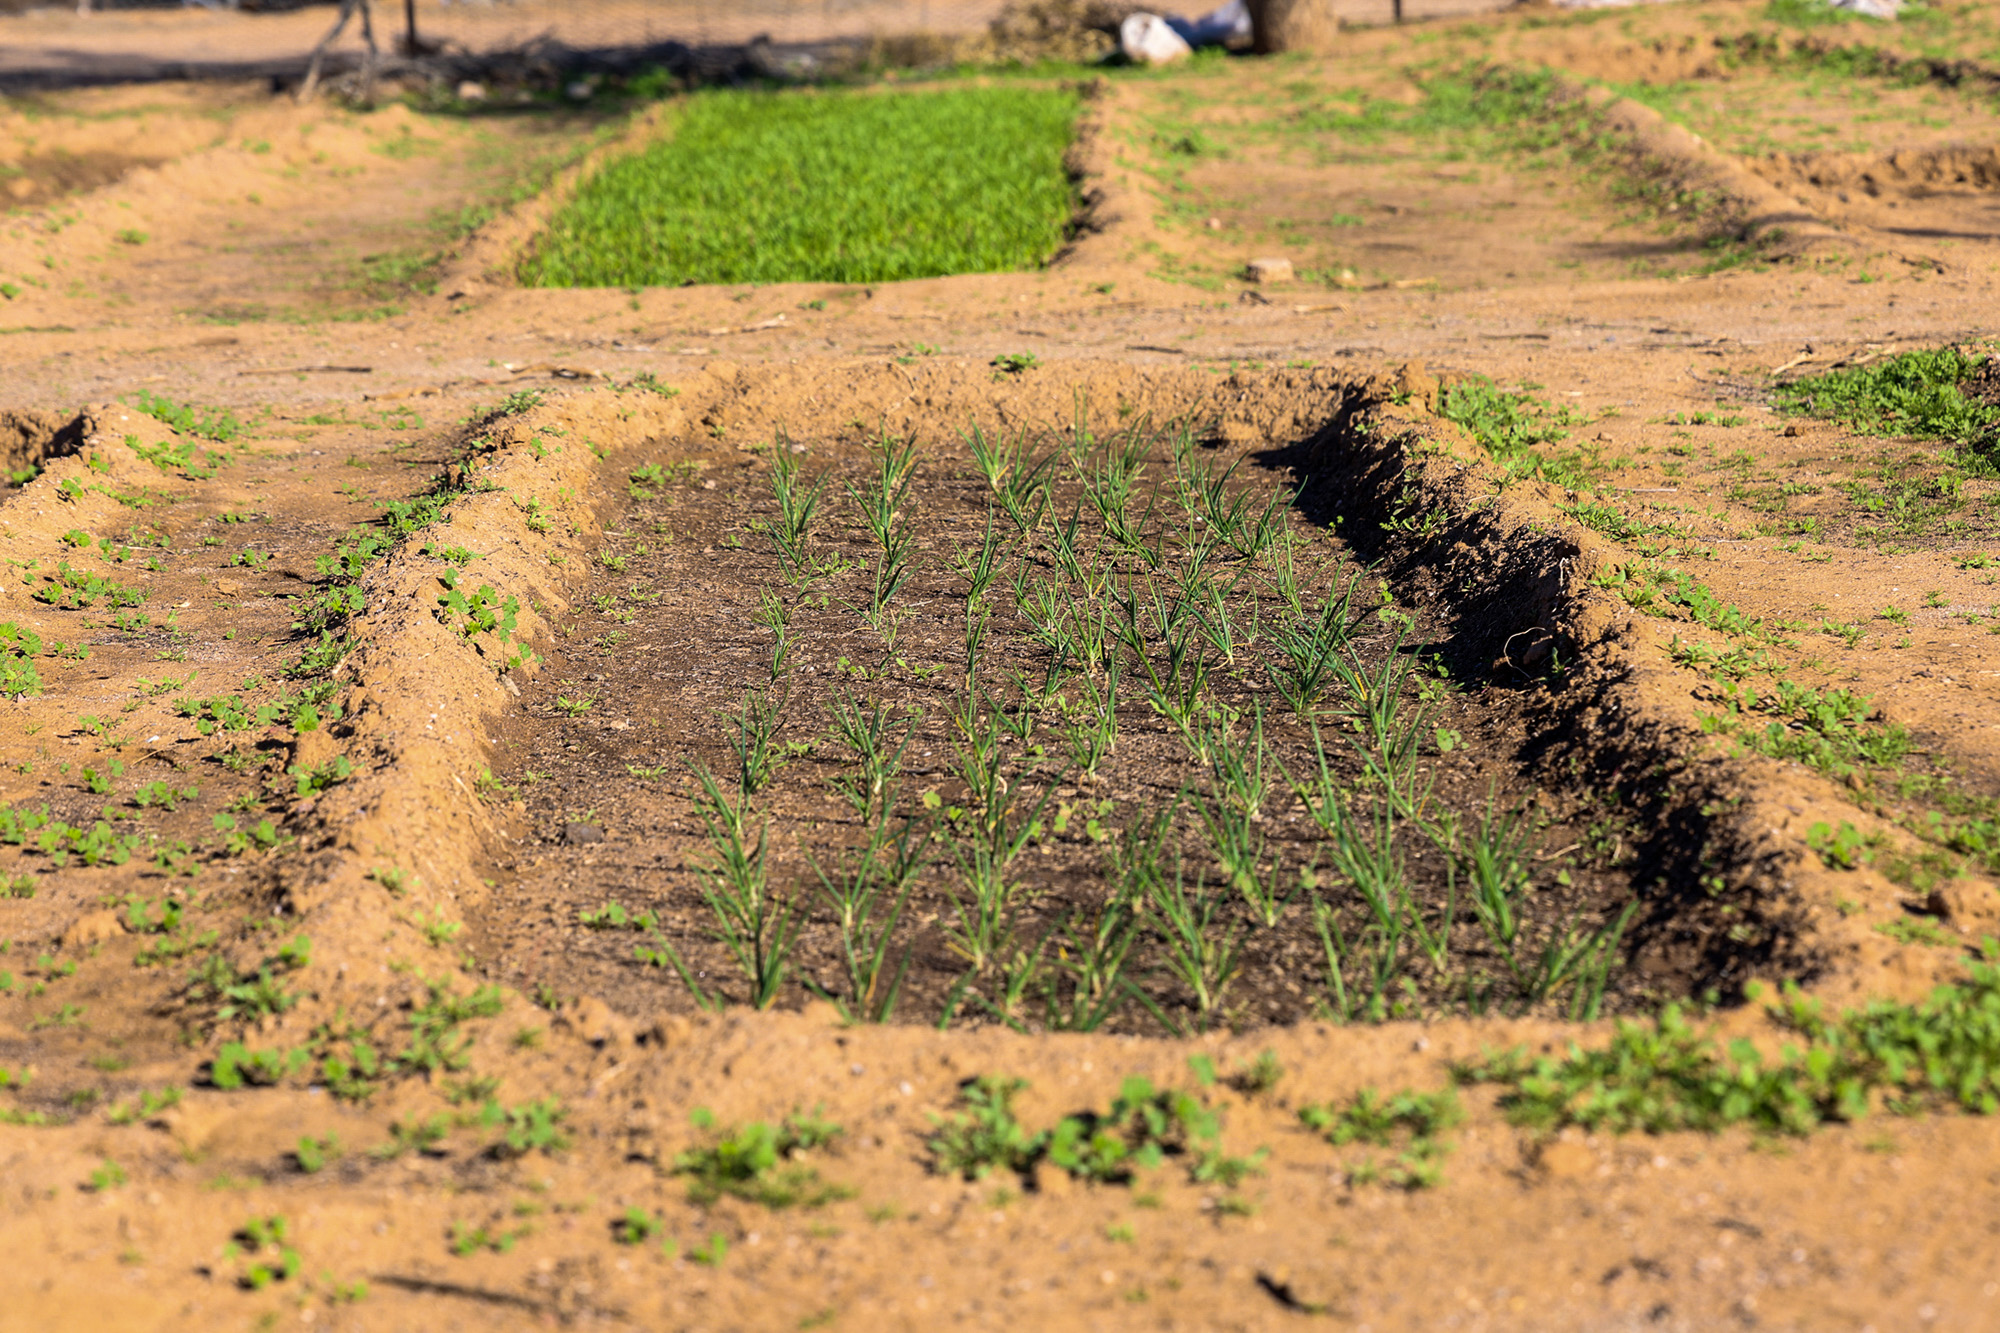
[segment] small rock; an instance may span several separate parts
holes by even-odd
[[[594,86],[586,80],[576,80],[568,84],[565,88],[565,95],[571,100],[580,102],[589,100],[594,95]]]
[[[475,102],[483,101],[487,96],[487,91],[484,85],[476,81],[467,80],[460,83],[457,88],[457,95],[462,101]]]
[[[62,934],[59,941],[64,949],[77,949],[117,938],[124,933],[123,922],[114,910],[104,909],[85,915],[70,925]]]
[[[1293,282],[1295,276],[1293,264],[1288,258],[1255,258],[1246,265],[1245,276],[1251,282],[1261,284]]]
[[[302,731],[293,739],[291,749],[291,766],[311,769],[319,768],[329,763],[340,754],[340,744],[323,728],[316,727],[310,730]]]
[[[1206,219],[1206,227],[1210,230],[1220,230],[1223,226],[1219,218],[1212,216]]]
[[[1334,279],[1336,285],[1344,289],[1351,290],[1359,289],[1363,285],[1357,274],[1350,268],[1343,268]]]
[[[606,839],[602,829],[591,824],[571,822],[565,825],[563,840],[567,845],[578,845],[600,843]]]
[[[1434,408],[1440,387],[1438,380],[1430,373],[1423,360],[1410,360],[1395,371],[1394,384],[1396,389],[1411,400],[1428,408]]]

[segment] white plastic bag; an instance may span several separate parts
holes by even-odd
[[[1120,27],[1120,49],[1127,59],[1140,64],[1160,64],[1184,58],[1192,54],[1191,46],[1160,16],[1147,13],[1133,13],[1124,19]]]
[[[1849,11],[1867,17],[1885,21],[1897,21],[1903,0],[1829,0],[1833,8]]]

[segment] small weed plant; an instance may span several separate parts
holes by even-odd
[[[810,1208],[853,1196],[851,1188],[822,1180],[817,1168],[801,1159],[829,1145],[842,1132],[839,1126],[813,1115],[794,1113],[775,1126],[756,1121],[714,1136],[713,1143],[678,1154],[673,1170],[688,1180],[689,1199],[704,1206],[726,1195],[776,1209],[796,1206]],[[713,1117],[698,1109],[694,1120],[699,1128],[712,1129]]]

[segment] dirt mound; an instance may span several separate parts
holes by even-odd
[[[988,37],[1003,58],[1061,60],[1092,62],[1117,49],[1116,33],[1124,18],[1142,7],[1127,0],[1011,0],[989,26]]]
[[[2000,190],[2000,145],[1970,145],[1899,149],[1881,154],[1852,154],[1830,153],[1774,154],[1747,162],[1750,169],[1772,183],[1790,187],[1808,186],[1821,191],[1857,191],[1871,198],[1894,196],[1921,200],[1938,194]]]
[[[0,464],[8,474],[32,473],[52,458],[74,453],[87,432],[87,419],[62,413],[30,409],[0,409]]]
[[[1859,247],[1855,239],[1823,221],[1796,198],[1752,174],[1736,157],[1719,151],[1696,134],[1641,103],[1592,86],[1578,93],[1599,109],[1605,125],[1623,140],[1636,175],[1653,177],[1674,194],[1709,191],[1725,206],[1722,211],[1729,230],[1742,240],[1761,243],[1770,254],[1803,255],[1822,250],[1852,250]]]

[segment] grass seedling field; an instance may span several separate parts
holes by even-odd
[[[1002,88],[878,95],[830,92],[808,97],[726,90],[692,96],[672,120],[669,138],[595,175],[557,217],[523,269],[523,281],[535,286],[593,286],[796,281],[871,282],[1037,267],[1063,243],[1075,196],[1063,162],[1079,104],[1071,93],[1040,89]]]
[[[1632,854],[1609,811],[1538,806],[1506,759],[1519,736],[1503,695],[1453,679],[1435,654],[1435,633],[1336,542],[1314,533],[1279,480],[1220,456],[1178,425],[1064,434],[964,432],[958,441],[880,438],[863,451],[796,451],[783,437],[724,488],[633,473],[634,505],[608,536],[589,610],[567,624],[550,689],[597,700],[583,722],[558,703],[505,781],[544,816],[637,830],[664,860],[608,882],[588,871],[562,885],[582,973],[520,977],[521,985],[687,995],[697,1007],[796,1005],[819,995],[861,1021],[996,1021],[1024,1029],[1186,1032],[1309,1014],[1347,1023],[1434,1012],[1595,1014],[1633,1002],[1621,951],[1633,921]],[[680,698],[691,764],[659,766],[658,680]],[[675,595],[691,552],[720,552],[699,605]],[[588,757],[566,748],[600,717],[634,719],[616,747],[594,733]],[[697,662],[661,648],[701,642]]]

